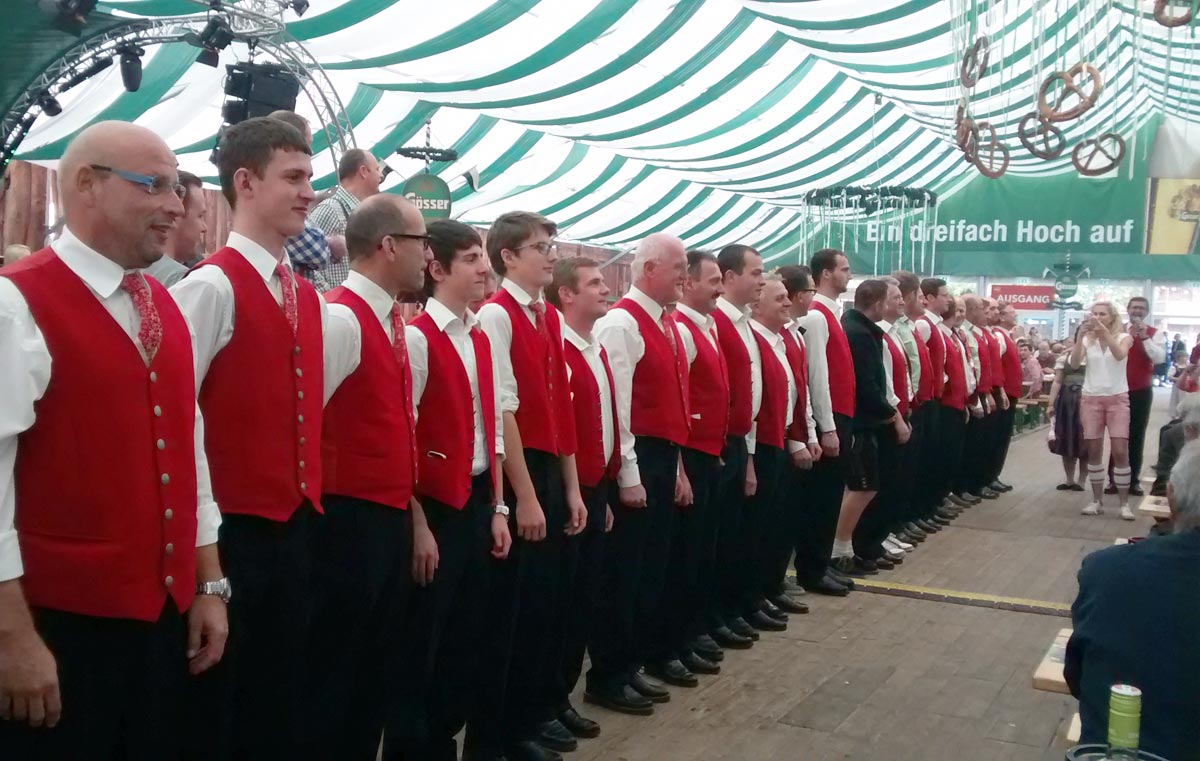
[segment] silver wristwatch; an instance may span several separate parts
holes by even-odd
[[[232,591],[230,583],[228,578],[222,578],[218,580],[206,582],[197,582],[196,594],[201,595],[209,595],[218,596],[226,605],[230,602]]]
[[[507,517],[510,515],[510,511],[509,507],[502,502],[497,502],[494,507],[494,513],[500,515]]]

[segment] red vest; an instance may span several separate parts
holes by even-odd
[[[615,480],[621,465],[615,386],[605,351],[601,346],[599,352],[610,392],[610,402],[613,425],[613,449],[606,462],[603,450],[603,427],[600,390],[593,372],[582,352],[568,341],[564,346],[564,358],[570,370],[569,385],[573,406],[575,432],[578,436],[576,452],[576,465],[581,486],[595,487],[606,477]]]
[[[409,323],[425,335],[428,348],[428,377],[418,411],[416,432],[418,455],[416,493],[461,510],[470,499],[475,436],[474,405],[469,380],[461,358],[450,339],[425,311]],[[478,327],[471,329],[484,430],[484,442],[488,452],[489,472],[494,472],[496,431],[493,375],[489,340]]]
[[[828,326],[829,337],[826,348],[826,354],[829,370],[829,393],[833,412],[852,418],[855,410],[855,396],[856,392],[855,379],[852,357],[844,331],[840,323],[826,306],[815,300],[811,306],[823,315]]]
[[[623,309],[635,319],[646,350],[633,371],[630,426],[633,435],[661,438],[681,446],[686,444],[689,436],[688,399],[688,367],[684,349],[675,322],[668,317],[661,324],[652,319],[640,305],[628,298],[623,298],[614,305],[613,309]],[[671,331],[675,348],[668,342],[663,325]]]
[[[992,374],[991,347],[987,339],[986,330],[981,329],[979,334],[973,334],[977,342],[980,367],[979,377],[977,381],[976,396],[982,396],[990,393],[992,386]]]
[[[307,281],[295,277],[298,315],[298,332],[295,336],[282,310],[253,266],[236,250],[226,247],[197,265],[219,267],[233,285],[235,326],[231,340],[212,361],[200,390],[199,402],[204,415],[205,443],[215,498],[223,513],[252,515],[286,523],[306,498],[320,511],[321,477],[320,451],[323,398],[323,342],[319,296]]]
[[[788,387],[786,371],[768,342],[756,330],[754,336],[760,352],[763,381],[762,401],[756,419],[756,442],[780,449],[784,449],[787,424]]]
[[[361,331],[361,360],[355,371],[345,378],[326,405],[322,434],[323,493],[353,497],[405,510],[413,492],[416,444],[412,410],[412,377],[408,364],[397,361],[392,341],[368,304],[354,292],[344,287],[337,287],[324,295],[328,302],[348,307],[358,321]]]
[[[782,334],[785,344],[786,353],[797,389],[797,396],[792,419],[788,427],[787,439],[808,444],[807,403],[808,373],[806,347],[802,341],[798,341],[791,331],[785,329]]]
[[[35,424],[18,436],[15,472],[15,525],[25,572],[20,582],[30,605],[84,615],[157,621],[169,594],[179,612],[187,610],[194,596],[197,495],[194,443],[195,391],[191,340],[185,319],[165,288],[152,278],[146,278],[162,324],[162,342],[148,367],[135,345],[88,288],[48,247],[2,270],[24,297],[53,359],[52,375],[45,394],[35,404]]]
[[[718,308],[711,313],[715,323],[722,356],[726,363],[728,375],[729,395],[728,436],[746,436],[751,429],[752,397],[752,368],[749,352],[741,336],[730,319]]]
[[[555,455],[570,455],[576,452],[576,435],[571,401],[565,390],[569,388],[564,360],[560,315],[552,305],[545,304],[545,321],[549,340],[539,334],[522,307],[507,289],[501,287],[488,301],[502,307],[508,315],[512,328],[510,355],[520,405],[515,415],[523,446]]]
[[[966,348],[953,334],[948,336],[935,326],[936,335],[943,336],[946,360],[945,368],[947,380],[944,385],[941,400],[942,404],[962,412],[966,409],[967,391],[964,362],[964,352]]]
[[[914,331],[914,337],[917,348],[920,368],[920,377],[915,398],[915,406],[919,407],[933,399],[933,367],[929,347]]]
[[[944,393],[945,377],[947,373],[946,366],[946,346],[944,336],[937,325],[932,322],[927,315],[919,318],[930,328],[930,337],[926,343],[931,365],[929,376],[931,384],[931,398],[940,400]]]
[[[1023,369],[1016,344],[1007,330],[1000,329],[1000,339],[1005,343],[1005,350],[1002,356],[1003,386],[1005,393],[1012,398],[1019,398],[1022,394]]]
[[[1127,384],[1130,391],[1146,389],[1150,387],[1154,373],[1154,367],[1141,340],[1134,339],[1133,344],[1128,354],[1127,371]],[[1152,338],[1157,332],[1155,328],[1147,326],[1146,331],[1147,336]]]
[[[885,332],[883,336],[884,343],[889,351],[891,359],[893,391],[900,401],[898,409],[901,414],[906,416],[909,411],[909,399],[907,375],[908,371],[907,360],[903,351],[895,342],[889,334]]]
[[[691,417],[690,430],[686,447],[719,457],[724,447],[728,421],[730,414],[730,392],[727,366],[721,353],[705,333],[689,318],[677,312],[673,315],[675,320],[689,331],[696,347],[696,357],[689,369],[689,406]]]
[[[1000,341],[994,335],[990,329],[986,328],[983,330],[990,349],[989,353],[991,372],[991,388],[994,390],[1002,390],[1004,385],[1004,375],[1000,345]]]

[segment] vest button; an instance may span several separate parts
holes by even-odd
[[[305,467],[305,463],[302,459],[298,464],[300,469],[303,470]]]
[[[165,554],[169,555],[173,555],[173,543],[167,543],[164,548]]]
[[[303,492],[307,490],[307,486],[305,482],[301,482],[300,484],[300,488]]]
[[[303,373],[301,368],[295,368],[295,373],[297,377],[303,377]]]
[[[161,477],[161,483],[164,485],[168,485],[170,481],[169,475],[164,473]]]
[[[304,421],[304,417],[301,413],[298,416],[298,422],[302,424]]]
[[[299,345],[295,345],[294,348],[294,352],[297,356],[301,351],[301,347]]]
[[[301,436],[299,440],[299,444],[303,447],[306,443],[306,437]]]
[[[161,417],[162,413],[162,409],[159,405],[155,405],[153,409],[153,413],[155,417]]]
[[[297,398],[301,400],[305,399],[304,398],[304,392],[302,391],[298,391],[297,394]]]
[[[156,372],[152,371],[151,371],[149,375],[149,379],[151,383],[153,383],[157,381],[157,377]]]
[[[171,520],[173,516],[173,512],[171,508],[167,508],[164,512],[164,520]]]
[[[164,584],[168,587],[172,587],[174,581],[172,576],[169,575],[164,578]]]
[[[158,439],[156,443],[157,449],[161,451],[165,450],[165,441],[162,439]]]

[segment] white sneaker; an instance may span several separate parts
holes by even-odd
[[[1094,516],[1103,513],[1102,505],[1098,502],[1093,502],[1082,509],[1081,514],[1089,516]]]
[[[914,545],[901,540],[893,534],[890,534],[884,544],[890,543],[896,547],[906,552],[910,552],[914,549]]]
[[[1122,505],[1120,511],[1120,517],[1124,520],[1131,521],[1135,520],[1135,516],[1128,505]]]

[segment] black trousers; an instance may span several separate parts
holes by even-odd
[[[901,484],[901,468],[913,444],[912,440],[903,445],[899,444],[894,429],[877,431],[879,463],[879,491],[865,510],[853,533],[853,543],[855,554],[867,559],[877,559],[884,554],[882,543],[893,530],[905,511],[905,502]]]
[[[919,501],[920,483],[924,478],[921,468],[930,436],[930,424],[933,407],[930,403],[926,403],[912,410],[910,422],[912,428],[909,443],[904,449],[897,475],[897,488],[899,496],[900,507],[892,530],[895,531],[903,527],[905,523],[922,518],[925,514]]]
[[[938,474],[940,483],[935,505],[948,496],[959,484],[962,471],[963,451],[967,430],[967,413],[944,405],[939,414],[939,452],[936,456],[933,473]]]
[[[792,468],[783,449],[756,442],[756,450],[753,456],[757,481],[756,493],[745,501],[741,559],[735,567],[742,576],[736,607],[729,612],[734,615],[747,616],[758,610],[774,578],[775,560],[778,554],[776,541],[780,538],[782,517],[777,497],[781,480],[786,474],[785,468]]]
[[[991,466],[989,483],[999,479],[1003,471],[1014,431],[1017,397],[1010,396],[1008,409],[1001,409],[994,434],[994,454]],[[999,407],[1001,396],[1006,396],[1006,392],[1002,390],[995,393],[995,398]]]
[[[1131,470],[1131,486],[1139,485],[1140,473],[1143,461],[1146,432],[1153,401],[1153,388],[1148,387],[1144,389],[1132,390],[1128,392],[1130,411],[1129,462]],[[1114,462],[1110,454],[1108,466],[1108,474],[1109,484],[1113,483],[1113,472]]]
[[[844,453],[848,453],[852,443],[851,418],[834,413],[835,425],[839,440],[839,457],[823,457],[814,466],[808,479],[809,488],[807,496],[806,520],[796,544],[795,565],[798,581],[803,584],[819,582],[823,578],[830,559],[845,485],[844,464]]]
[[[187,713],[185,695],[188,682],[185,621],[169,597],[157,622],[102,618],[39,608],[32,611],[35,628],[54,657],[59,680],[62,705],[61,722],[54,728],[29,728],[29,724],[0,720],[0,757],[8,761],[62,761],[66,759],[144,760],[152,761],[184,758],[189,725],[204,725],[205,716]]]
[[[223,515],[218,544],[222,568],[233,587],[229,613],[230,634],[223,661],[192,682],[193,713],[205,718],[203,731],[193,745],[194,759],[257,759],[271,757],[303,757],[303,742],[309,735],[305,730],[309,629],[312,604],[311,565],[311,535],[317,514],[307,499],[285,523],[254,516],[234,514]]]
[[[326,514],[316,517],[312,540],[313,610],[308,651],[307,722],[310,737],[305,750],[314,761],[332,758],[375,760],[378,751],[390,692],[406,685],[387,679],[384,665],[403,655],[398,634],[402,629],[412,574],[412,519],[409,511],[351,497],[324,495],[321,501]]]
[[[604,568],[592,639],[590,645],[591,667],[587,675],[587,684],[602,688],[626,683],[649,656],[670,554],[671,525],[674,513],[674,490],[679,448],[667,440],[650,437],[638,437],[635,444],[641,480],[647,495],[647,506],[633,509],[614,500],[614,528],[606,539]]]
[[[920,411],[924,414],[924,435],[918,455],[918,474],[914,489],[913,506],[914,519],[928,519],[942,499],[942,488],[946,476],[943,463],[943,421],[950,413],[939,401],[933,400],[922,406]]]
[[[977,418],[972,416],[967,423],[960,469],[953,488],[956,493],[976,493],[982,487],[986,461],[991,442],[989,433],[995,428],[991,424],[991,415]]]
[[[458,758],[455,736],[469,720],[478,737],[493,737],[491,751],[496,751],[500,709],[504,698],[505,672],[513,628],[513,615],[504,606],[512,601],[498,601],[492,593],[498,567],[510,561],[492,559],[492,472],[486,471],[472,480],[471,497],[461,510],[429,498],[420,499],[427,523],[438,545],[439,565],[429,586],[412,586],[407,614],[395,634],[400,643],[384,666],[396,689],[390,694],[384,736],[384,758],[390,761],[438,761]]]
[[[811,506],[809,492],[812,470],[801,470],[793,466],[789,454],[782,470],[776,496],[777,529],[771,543],[770,571],[764,596],[771,597],[785,592],[785,582],[788,568],[791,562],[794,549],[802,532],[806,530],[806,523]]]
[[[677,507],[673,520],[667,578],[662,595],[662,603],[657,613],[658,627],[651,644],[648,660],[662,662],[682,657],[687,651],[690,640],[702,631],[705,590],[712,582],[716,529],[713,500],[720,469],[718,457],[687,448],[681,448],[681,458],[693,491],[693,501],[690,506]]]
[[[724,625],[725,611],[736,598],[737,580],[736,567],[740,561],[738,540],[741,531],[746,471],[749,458],[745,436],[728,436],[722,458],[724,462],[717,481],[717,494],[714,507],[716,524],[715,567],[712,591],[706,605],[707,624],[710,629]]]
[[[581,487],[588,514],[586,529],[580,534],[566,539],[563,557],[567,567],[562,576],[563,582],[556,619],[565,623],[564,648],[554,693],[556,711],[564,710],[569,704],[569,697],[580,679],[587,645],[591,634],[604,566],[606,512],[609,504],[616,501],[613,482],[606,478],[594,487]]]

